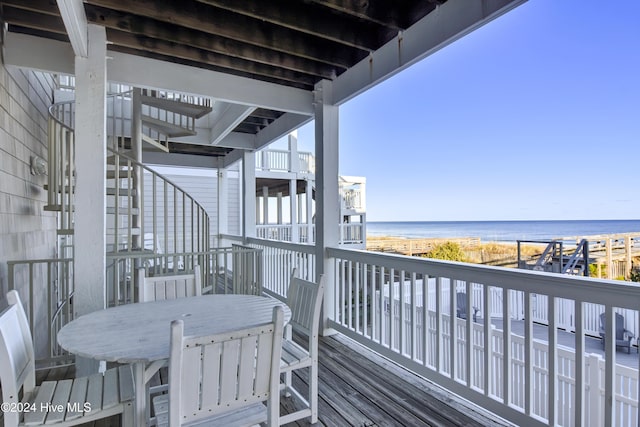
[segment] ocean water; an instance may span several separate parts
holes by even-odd
[[[481,241],[514,242],[518,240],[547,240],[566,237],[635,232],[640,236],[640,220],[549,220],[545,221],[437,221],[415,222],[367,222],[367,236],[390,236],[412,238],[472,237],[479,237]]]

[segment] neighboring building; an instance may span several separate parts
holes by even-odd
[[[298,243],[315,243],[315,158],[312,153],[297,151],[297,132],[288,135],[288,150],[264,149],[256,153],[256,237]],[[366,179],[363,177],[339,176],[340,215],[339,219],[340,229],[340,244],[355,248],[365,249],[366,243],[366,200],[365,195]]]

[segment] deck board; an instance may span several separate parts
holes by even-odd
[[[390,361],[374,355],[343,336],[320,337],[319,372],[319,421],[315,426],[339,427],[348,426],[358,427],[371,426],[440,426],[444,427],[463,426],[503,426],[492,417],[485,418],[482,413],[468,408],[446,395],[431,392],[432,388],[426,381],[398,367]],[[73,377],[73,367],[38,372],[38,380],[68,378]],[[304,391],[308,383],[308,370],[294,371],[293,380],[294,386]],[[108,426],[117,427],[121,424],[118,416],[107,420],[85,425],[89,427]],[[286,414],[296,408],[296,402],[291,398],[281,398],[281,411]],[[306,419],[287,424],[288,427],[301,427],[311,425]]]

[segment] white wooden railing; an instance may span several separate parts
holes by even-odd
[[[347,244],[351,244],[355,243],[359,244],[364,242],[365,234],[365,223],[344,223],[340,225],[340,243]]]
[[[587,304],[601,304],[606,315],[609,336],[614,336],[614,309],[634,310],[640,307],[639,286],[618,282],[540,272],[525,271],[334,248],[328,248],[327,255],[334,260],[335,271],[329,282],[333,287],[328,307],[329,326],[453,392],[519,425],[596,425],[619,426],[637,425],[638,373],[624,374],[625,369],[616,364],[614,340],[608,340],[600,379],[602,399],[597,402],[590,401],[590,380],[584,341],[585,333],[584,320],[589,309]],[[571,304],[575,315],[575,354],[580,355],[572,366],[570,379],[557,341],[558,311]],[[547,351],[542,353],[532,334],[533,324],[534,294],[536,299],[546,297],[548,328]],[[468,320],[448,321],[456,316],[454,300],[461,289],[465,292],[467,307],[478,304],[481,320],[475,324]],[[519,339],[511,333],[511,315],[515,306],[521,306],[525,335]],[[500,312],[502,339],[494,332],[490,316],[482,314]],[[403,301],[405,304],[384,304],[385,298],[375,298],[382,292],[387,294],[388,301]],[[566,392],[565,383],[574,383],[571,393]],[[408,286],[389,286],[393,283],[408,283]],[[435,307],[435,310],[419,310],[418,307]],[[591,405],[599,418],[592,418]],[[545,366],[546,374],[542,375],[540,366]],[[394,323],[386,319],[397,319],[397,328]],[[624,381],[626,391],[620,391]],[[496,300],[496,292],[503,296]],[[421,325],[430,325],[425,331]],[[460,345],[472,342],[474,346]]]
[[[112,306],[136,302],[135,269],[139,267],[146,269],[146,276],[182,274],[198,266],[201,272],[203,294],[235,293],[259,293],[262,288],[264,258],[260,249],[234,245],[235,246],[192,252],[155,254],[150,252],[144,253],[115,253],[106,255],[106,306]],[[37,367],[46,367],[66,362],[72,362],[73,358],[57,344],[57,333],[67,323],[73,320],[74,271],[72,258],[44,259],[7,261],[8,271],[8,290],[17,290],[25,304],[26,313],[33,336]]]
[[[266,149],[257,152],[255,158],[257,170],[277,172],[290,172],[308,174],[315,174],[315,158],[311,152],[301,152],[293,153],[287,150]],[[293,168],[291,157],[292,156],[298,155],[298,168]]]
[[[254,248],[262,250],[264,262],[263,290],[269,294],[285,298],[287,293],[291,273],[296,267],[298,276],[307,280],[315,280],[316,268],[315,246],[259,239],[247,238],[247,245]]]
[[[292,224],[260,224],[256,226],[256,233],[257,237],[261,239],[276,240],[282,241],[291,242],[292,238]]]
[[[258,224],[256,227],[256,237],[260,239],[275,240],[286,242],[292,242],[292,224]],[[349,244],[358,244],[363,243],[365,236],[365,223],[344,223],[340,225],[340,243]],[[311,225],[312,235],[312,240],[309,242],[308,235],[309,228],[307,224],[297,224],[298,229],[299,243],[311,243],[315,242],[315,225]]]
[[[62,326],[73,319],[72,301],[75,290],[73,276],[73,258],[56,258],[54,259],[36,259],[24,261],[7,261],[8,271],[7,277],[8,281],[7,290],[16,290],[21,294],[21,298],[25,303],[25,308],[34,344],[35,355],[38,367],[45,365],[58,364],[71,361],[69,354],[57,345],[57,333]]]
[[[638,426],[638,369],[616,363],[614,342],[609,340],[604,357],[585,353],[585,337],[598,327],[594,320],[604,311],[611,326],[615,312],[625,312],[626,327],[637,327],[638,318],[634,307],[640,307],[640,294],[636,285],[597,279],[450,262],[335,248],[328,248],[327,253],[333,261],[334,271],[330,273],[328,299],[324,299],[329,326],[449,390],[519,425],[598,426]],[[290,271],[296,266],[305,278],[315,280],[315,260],[314,247],[248,238],[251,246],[263,249],[265,256],[264,291],[282,297],[286,296]],[[583,322],[574,322],[574,344],[571,348],[558,345],[557,333],[563,317],[569,312]],[[456,318],[456,295],[459,291],[465,294],[468,307],[479,306],[478,323]],[[549,323],[546,340],[534,339],[532,330],[536,311]],[[511,319],[524,322],[524,336],[511,331]]]

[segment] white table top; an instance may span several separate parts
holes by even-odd
[[[277,305],[283,306],[285,323],[291,319],[291,311],[283,302],[268,297],[239,295],[207,295],[203,296],[124,305],[94,312],[82,316],[65,325],[58,333],[58,344],[71,353],[83,357],[110,362],[130,363],[137,362],[151,362],[169,358],[169,341],[171,320],[184,319],[185,335],[202,335],[220,333],[240,329],[272,321],[272,308]]]

